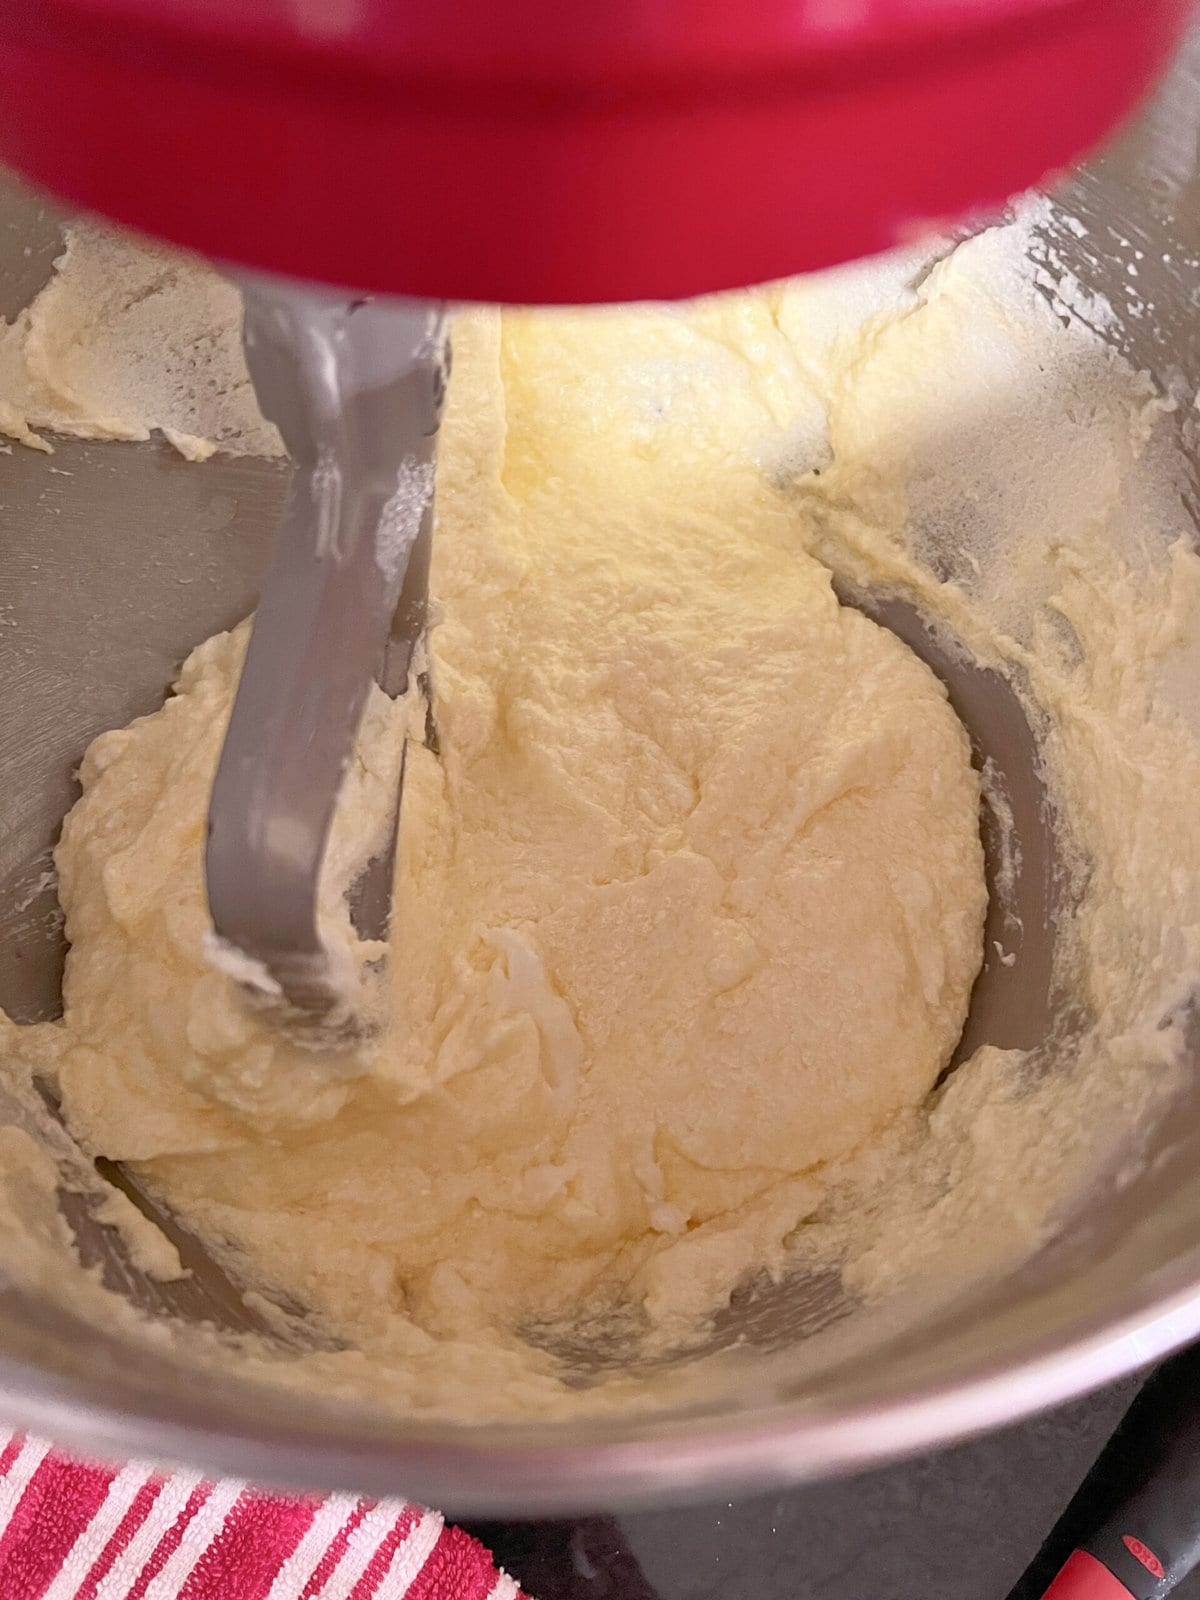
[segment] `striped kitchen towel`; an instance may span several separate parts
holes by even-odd
[[[0,1600],[525,1600],[514,1580],[495,1569],[486,1550],[461,1530],[446,1526],[439,1514],[408,1503],[335,1494],[324,1497],[276,1495],[228,1478],[213,1482],[186,1471],[164,1473],[140,1462],[117,1466],[75,1461],[35,1437],[0,1432]]]

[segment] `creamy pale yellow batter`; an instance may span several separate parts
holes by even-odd
[[[834,598],[827,570],[796,547],[794,506],[768,481],[754,452],[776,425],[771,380],[751,359],[759,343],[784,344],[766,303],[686,316],[656,311],[598,318],[464,317],[455,329],[455,374],[439,460],[433,661],[440,755],[409,749],[390,968],[392,1028],[374,1049],[331,1061],[288,1045],[248,1013],[233,983],[206,962],[201,852],[208,792],[245,639],[214,639],[191,658],[165,710],[93,745],[57,857],[72,946],[64,1026],[48,1040],[68,1122],[88,1148],[127,1163],[195,1227],[243,1254],[254,1278],[315,1311],[332,1332],[374,1349],[424,1333],[486,1345],[527,1327],[642,1314],[649,1334],[693,1334],[747,1273],[781,1265],[786,1238],[822,1200],[822,1165],[844,1157],[927,1094],[956,1042],[980,960],[984,898],[977,786],[966,737],[933,673],[893,637]],[[378,843],[408,712],[377,697],[338,824],[341,883]]]
[[[1200,658],[1200,561],[1171,528],[1169,401],[1030,287],[1029,230],[1014,224],[947,255],[673,310],[461,317],[439,471],[432,650],[441,756],[409,748],[390,970],[392,1029],[373,1051],[325,1058],[287,1046],[243,1009],[228,979],[205,961],[201,853],[205,804],[245,635],[215,638],[194,654],[163,711],[93,745],[57,859],[72,945],[63,1024],[2,1032],[6,1052],[59,1085],[69,1126],[86,1150],[121,1159],[263,1293],[303,1311],[322,1351],[259,1368],[331,1392],[473,1414],[668,1400],[667,1379],[568,1394],[551,1351],[618,1329],[628,1351],[695,1339],[747,1276],[813,1267],[860,1303],[860,1312],[805,1347],[810,1371],[880,1337],[873,1309],[897,1289],[948,1292],[1021,1261],[1118,1147],[1124,1128],[1176,1082],[1183,1041],[1171,1014],[1200,965],[1200,837],[1188,820],[1200,769],[1187,666]],[[982,950],[978,788],[965,737],[936,678],[898,641],[834,599],[829,574],[904,594],[1013,685],[1035,731],[1069,897],[1055,939],[1055,983],[1077,1028],[1027,1052],[983,1047],[930,1097],[957,1037]],[[100,404],[104,362],[60,338],[43,296],[6,342],[25,365],[9,398],[18,426],[51,418],[30,401],[30,371],[49,395],[76,394],[76,430],[127,432],[131,407]],[[337,823],[327,909],[379,841],[413,708],[375,699]],[[30,1188],[52,1195],[54,1171],[18,1133],[6,1137],[0,1227],[23,1237]],[[62,1243],[37,1236],[25,1270],[53,1293]],[[158,268],[146,304],[178,291],[199,305],[213,292]],[[95,267],[85,232],[65,262],[76,295]],[[244,374],[210,373],[198,351],[201,392],[240,395]],[[190,400],[167,424],[185,440],[205,433]]]

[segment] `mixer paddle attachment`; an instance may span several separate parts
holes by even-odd
[[[318,921],[318,888],[333,818],[371,684],[377,680],[394,696],[404,691],[425,625],[435,450],[446,372],[445,307],[427,302],[357,299],[281,281],[246,280],[244,342],[249,369],[263,414],[277,425],[295,466],[211,795],[205,858],[213,959],[241,982],[247,997],[296,1037],[319,1048],[349,1043],[367,1029],[361,985],[347,951],[331,950]],[[392,845],[375,861],[356,901],[374,925],[359,931],[381,937],[390,905]]]

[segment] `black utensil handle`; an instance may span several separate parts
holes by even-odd
[[[1160,1600],[1200,1563],[1200,1349],[1197,1345],[1174,1356],[1152,1373],[1010,1600]]]

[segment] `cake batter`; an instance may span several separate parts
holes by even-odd
[[[767,301],[595,317],[461,316],[438,470],[432,649],[440,755],[409,745],[390,966],[392,1028],[375,1046],[330,1058],[291,1046],[248,1013],[233,983],[206,960],[202,854],[207,799],[246,635],[216,637],[191,656],[164,710],[93,744],[56,859],[71,943],[64,1024],[41,1031],[36,1048],[57,1082],[68,1124],[87,1149],[127,1164],[140,1183],[235,1258],[240,1276],[309,1310],[331,1337],[397,1361],[430,1338],[481,1353],[624,1318],[642,1343],[694,1340],[743,1278],[783,1267],[789,1236],[823,1201],[823,1173],[925,1098],[955,1047],[980,961],[984,890],[978,787],[966,736],[934,674],[894,637],[834,598],[828,570],[797,546],[795,508],[765,472],[759,449],[793,420],[794,407],[758,350],[787,351]],[[382,837],[411,708],[375,698],[334,836],[331,903]]]
[[[96,1176],[39,1112],[29,1077],[51,1081],[83,1151],[115,1157],[202,1238],[285,1342],[249,1348],[174,1323],[170,1342],[189,1371],[206,1362],[399,1411],[488,1416],[685,1404],[745,1385],[821,1388],[823,1365],[876,1354],[894,1330],[1026,1260],[1094,1180],[1128,1177],[1128,1129],[1149,1126],[1184,1074],[1182,1004],[1200,973],[1199,739],[1200,588],[1170,397],[1098,340],[1095,299],[1083,319],[1035,290],[1059,279],[1030,260],[1049,209],[1035,203],[1010,226],[903,260],[676,309],[460,316],[438,478],[432,655],[441,757],[409,745],[390,969],[392,1030],[372,1049],[326,1057],[290,1048],[253,1018],[206,956],[201,857],[206,799],[246,635],[241,629],[196,651],[162,711],[93,745],[57,859],[71,947],[62,1024],[0,1030],[28,1133],[0,1129],[0,1254],[10,1275],[83,1315],[166,1339],[79,1269],[54,1196],[64,1183],[95,1197]],[[146,331],[225,303],[204,268],[75,230],[55,281],[0,340],[0,426],[128,437],[155,425],[193,456],[256,437],[231,325],[144,386]],[[936,678],[896,639],[835,600],[829,576],[907,598],[959,648],[1007,679],[1036,740],[1062,882],[1053,971],[1059,1026],[1028,1050],[981,1047],[930,1094],[956,1042],[982,949],[978,786],[962,731]],[[350,933],[341,894],[385,830],[403,742],[421,707],[372,702],[333,838],[325,908]],[[753,1348],[658,1366],[637,1356],[705,1345],[740,1286],[800,1272],[855,1311],[775,1358]],[[109,1192],[102,1211],[156,1278],[180,1270],[163,1238]]]

